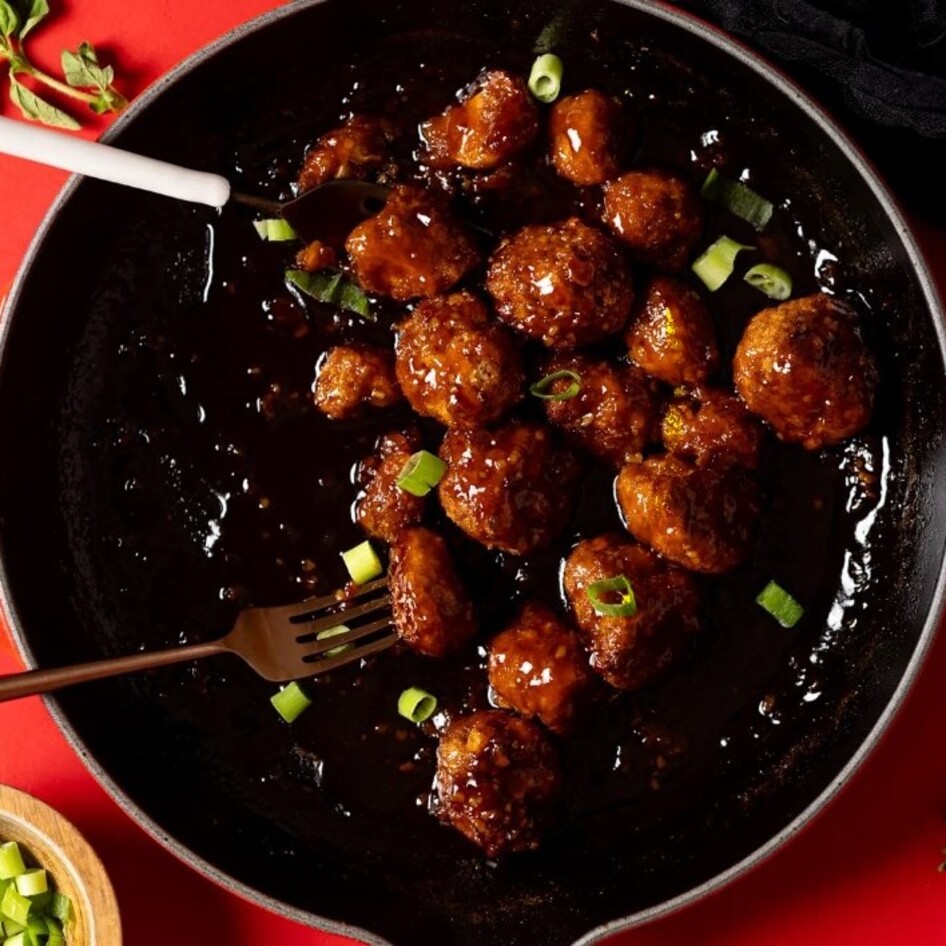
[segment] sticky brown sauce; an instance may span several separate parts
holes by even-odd
[[[329,422],[310,403],[315,366],[328,346],[354,340],[390,346],[402,307],[374,298],[375,324],[291,294],[282,281],[294,247],[261,243],[244,211],[227,208],[219,217],[182,210],[179,230],[163,242],[132,237],[111,278],[129,316],[115,343],[96,450],[111,513],[101,552],[104,569],[117,580],[119,601],[144,602],[152,619],[121,643],[142,649],[210,638],[226,629],[241,606],[289,603],[339,587],[347,578],[338,553],[365,538],[352,523],[356,468],[380,435],[409,419],[404,408],[372,414],[356,422]],[[732,773],[753,766],[769,744],[787,745],[806,731],[832,701],[833,639],[861,619],[857,594],[870,580],[870,523],[884,496],[889,459],[881,432],[868,433],[836,449],[813,455],[769,441],[761,474],[767,498],[757,549],[748,565],[723,578],[699,579],[705,605],[703,629],[680,668],[640,693],[622,694],[604,688],[589,726],[559,744],[566,769],[567,809],[549,844],[555,849],[601,850],[671,820]],[[436,662],[399,649],[306,683],[315,704],[290,727],[268,705],[273,689],[232,657],[154,674],[140,685],[171,715],[197,733],[225,791],[286,826],[297,838],[331,847],[353,839],[367,859],[396,856],[409,872],[412,858],[476,852],[428,814],[438,729],[453,715],[489,705],[484,648],[524,600],[537,598],[566,613],[559,582],[561,562],[577,539],[622,529],[613,496],[613,472],[586,458],[579,501],[568,528],[552,546],[524,558],[489,552],[466,538],[429,502],[428,523],[444,534],[479,609],[482,633],[476,645],[455,659]],[[622,97],[632,117],[633,164],[674,167],[698,186],[711,165],[747,182],[777,204],[774,220],[761,238],[720,208],[708,207],[703,246],[722,233],[760,247],[753,259],[775,261],[792,273],[797,297],[821,288],[844,296],[870,318],[864,288],[850,283],[840,249],[822,244],[789,180],[773,176],[773,150],[792,147],[704,79],[661,52],[632,44],[620,69],[570,61],[566,93],[593,86]],[[419,37],[363,57],[336,83],[347,88],[318,124],[294,126],[289,115],[281,139],[235,141],[229,172],[244,190],[286,198],[307,144],[352,111],[394,115],[403,128],[394,156],[396,178],[417,178],[415,122],[438,111],[487,64],[526,72],[529,57],[447,47]],[[479,192],[469,176],[454,178],[475,221],[496,233],[573,214],[597,220],[599,192],[572,188],[547,169],[540,142],[530,157],[536,187],[523,195]],[[736,277],[716,294],[703,293],[715,317],[726,369],[747,318],[767,301]],[[806,617],[793,631],[780,628],[753,600],[771,577],[806,604]],[[397,696],[407,686],[420,686],[438,696],[438,713],[420,728],[397,716]],[[443,430],[424,422],[425,447],[435,452]],[[541,408],[527,399],[514,415],[540,418]],[[480,269],[463,283],[475,290],[483,281]]]

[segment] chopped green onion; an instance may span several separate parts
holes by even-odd
[[[567,400],[576,397],[581,389],[581,375],[574,371],[564,369],[550,373],[529,387],[529,393],[543,400],[556,401]],[[550,393],[555,382],[567,378],[571,379],[572,383],[563,390],[557,393]]]
[[[284,720],[288,723],[292,723],[312,702],[296,682],[292,682],[282,688],[270,698],[273,706]],[[54,915],[58,916],[55,912],[54,904]]]
[[[398,700],[398,713],[403,717],[415,723],[423,722],[432,716],[437,707],[437,700],[433,695],[418,687],[411,687],[402,692]]]
[[[33,905],[34,911],[45,911],[47,912],[52,902],[53,894],[52,890],[47,890],[39,894],[28,897]]]
[[[783,269],[772,264],[763,263],[751,267],[744,276],[744,281],[774,300],[781,301],[788,299],[792,291],[792,280],[790,275]]]
[[[297,239],[297,234],[288,222],[281,218],[272,218],[254,221],[253,225],[262,240],[273,242],[283,242]]]
[[[48,938],[45,946],[63,946],[64,940],[63,928],[59,922],[53,918],[47,917],[46,920]]]
[[[791,628],[795,626],[804,614],[804,607],[794,598],[774,581],[770,581],[757,597],[756,602],[776,620],[783,628]]]
[[[374,320],[367,297],[359,287],[344,277],[343,273],[326,271],[311,273],[296,269],[288,269],[285,274],[285,282],[319,302],[334,305],[357,314],[368,320]]]
[[[0,880],[0,931],[3,946],[11,943],[25,946],[63,946],[64,940],[61,926],[57,920],[57,909],[64,923],[72,915],[70,898],[50,890],[47,870],[40,868],[26,868],[20,848],[15,841],[0,845],[0,867],[7,876]]]
[[[340,554],[353,581],[357,584],[361,585],[383,574],[383,566],[370,542],[367,540],[352,548]]]
[[[6,890],[0,903],[0,913],[6,919],[12,920],[17,923],[26,924],[32,905],[29,899],[18,892],[13,885]]]
[[[722,236],[712,244],[706,250],[692,265],[693,272],[700,278],[710,291],[715,291],[722,286],[733,272],[736,256],[742,250],[753,250],[753,247],[738,243],[727,236]]]
[[[16,877],[15,882],[17,890],[22,896],[31,897],[46,892],[48,888],[46,873],[45,869],[35,869],[33,870],[28,870]]]
[[[538,57],[533,64],[528,82],[529,89],[538,101],[547,104],[554,102],[560,92],[563,73],[564,69],[562,60],[555,54],[547,53]]]
[[[636,601],[632,586],[626,576],[621,575],[613,578],[599,580],[592,583],[587,587],[586,592],[595,612],[602,615],[612,617],[631,617],[637,613]],[[617,593],[620,598],[619,602],[612,603],[604,601],[602,595]]]
[[[327,639],[347,633],[351,630],[347,625],[340,625],[319,632],[316,636],[316,640],[322,640]],[[324,657],[333,657],[351,650],[354,644],[349,643],[324,651]]]
[[[52,905],[50,911],[51,915],[63,925],[67,924],[70,920],[73,912],[71,899],[66,895],[56,891],[53,896]]]
[[[25,872],[26,868],[17,842],[12,841],[0,845],[0,880],[6,880],[17,876]]]
[[[760,232],[765,229],[773,213],[773,205],[746,185],[726,177],[713,168],[709,173],[702,186],[701,193],[705,199],[721,204],[734,214],[747,222]]]
[[[400,489],[418,497],[422,497],[428,494],[432,488],[440,482],[448,466],[437,456],[425,450],[421,450],[411,456],[403,468],[396,482],[396,486]]]

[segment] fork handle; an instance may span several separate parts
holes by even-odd
[[[221,640],[170,649],[96,661],[60,668],[25,671],[0,678],[0,702],[52,691],[71,685],[201,658],[230,650]]]
[[[17,120],[0,117],[0,152],[88,176],[178,199],[220,208],[229,201],[230,185],[226,179],[218,175],[185,168],[162,161],[125,151],[115,147],[71,136]]]

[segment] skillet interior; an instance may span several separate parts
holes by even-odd
[[[658,797],[615,807],[606,797],[536,857],[490,867],[421,814],[405,823],[396,810],[342,812],[345,801],[271,767],[272,757],[289,757],[292,740],[273,725],[264,685],[235,663],[92,686],[62,695],[59,706],[83,745],[134,804],[174,839],[238,881],[305,912],[356,924],[400,943],[567,943],[596,924],[647,909],[698,885],[751,853],[806,808],[849,761],[888,703],[920,639],[941,570],[946,517],[932,486],[942,464],[943,366],[934,322],[901,238],[863,179],[812,120],[746,68],[698,38],[643,12],[613,4],[585,5],[565,37],[565,62],[586,62],[589,76],[634,83],[632,64],[641,45],[674,54],[665,66],[683,101],[706,75],[719,93],[703,103],[742,127],[731,158],[752,163],[760,191],[789,196],[813,243],[838,254],[837,289],[857,286],[885,379],[878,417],[860,455],[890,464],[876,502],[844,510],[857,450],[834,458],[835,471],[820,483],[832,506],[817,518],[787,501],[773,511],[759,557],[741,583],[745,594],[782,561],[810,604],[806,630],[778,637],[752,610],[731,607],[697,662],[653,701],[682,707],[671,727],[683,732],[712,705],[732,707],[724,732],[732,748],[667,778]],[[217,458],[236,402],[214,404],[221,436],[192,440],[194,418],[171,361],[185,350],[221,356],[203,376],[225,369],[240,335],[204,309],[208,225],[215,227],[217,262],[237,258],[243,217],[211,214],[85,181],[61,209],[22,284],[5,346],[0,381],[0,438],[9,461],[0,472],[0,524],[7,597],[21,641],[38,665],[51,665],[211,635],[229,623],[234,604],[208,593],[240,573],[251,599],[268,604],[293,593],[292,585],[251,548],[242,567],[206,548],[209,524],[221,518],[211,496],[235,469]],[[201,64],[123,125],[118,144],[227,175],[256,188],[286,172],[275,155],[300,155],[305,142],[336,119],[340,100],[352,84],[351,59],[378,63],[422,49],[447,71],[445,95],[492,56],[523,69],[549,12],[490,2],[439,6],[439,17],[394,4],[333,3],[301,9]],[[268,440],[269,466],[326,469],[326,444],[291,424],[282,439]],[[143,429],[182,439],[178,466],[128,470],[117,461]],[[784,480],[818,478],[804,459],[787,454]],[[144,503],[128,498],[128,482],[143,479],[153,486]],[[352,433],[339,467],[365,450]],[[318,510],[308,509],[287,525],[305,528]],[[776,711],[758,712],[760,700],[772,694]],[[325,541],[350,546],[343,532]]]

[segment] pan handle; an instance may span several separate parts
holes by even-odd
[[[230,650],[226,645],[218,640],[188,646],[97,661],[60,668],[27,671],[0,677],[0,702],[52,691],[71,685],[196,659]]]
[[[102,144],[0,116],[0,152],[99,179],[186,201],[218,208],[224,206],[230,198],[231,184],[222,176],[188,169]]]

